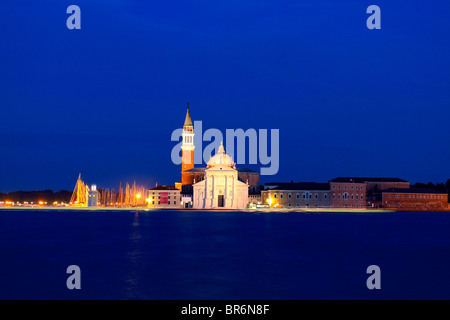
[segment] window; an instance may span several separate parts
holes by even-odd
[[[356,200],[360,199],[359,198],[357,193],[355,197],[356,197]]]
[[[335,189],[335,185],[333,185],[333,189]]]
[[[277,198],[277,194],[274,194],[274,198]]]
[[[292,197],[291,193],[289,193],[288,196],[289,199],[293,198]]]
[[[306,194],[304,192],[302,195],[303,199],[306,199]]]
[[[298,203],[295,205],[298,207],[301,205]]]
[[[281,200],[283,197],[283,193],[281,193],[280,196]]]
[[[168,201],[169,206],[170,205],[170,201]]]
[[[336,197],[335,193],[334,195],[333,193],[333,199],[337,198]]]
[[[361,194],[360,197],[361,200],[363,200],[363,194]]]
[[[291,207],[291,204],[289,202],[288,206]]]
[[[339,193],[338,195],[338,199],[341,199],[341,195]]]
[[[342,186],[338,185],[338,189],[342,188],[340,187]]]
[[[176,201],[174,201],[174,205],[176,205]]]
[[[347,185],[345,185],[344,187],[345,191],[347,189]]]
[[[357,191],[359,187],[358,186],[354,187],[356,188]]]
[[[318,199],[318,193],[315,194],[315,199]]]
[[[352,184],[351,189],[352,191],[354,188]]]
[[[300,194],[298,192],[296,195],[297,200],[298,199],[300,198]]]
[[[327,199],[327,193],[324,193],[324,199]]]

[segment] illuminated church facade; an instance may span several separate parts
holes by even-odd
[[[247,207],[249,192],[259,190],[259,173],[249,169],[237,169],[235,164],[230,156],[226,154],[222,142],[217,153],[209,159],[206,168],[195,168],[194,163],[194,133],[193,126],[188,103],[188,107],[182,133],[182,177],[181,186],[182,202],[184,207],[191,207],[195,209],[243,209]]]
[[[238,180],[238,172],[235,168],[235,164],[232,160],[230,156],[225,153],[223,145],[220,145],[218,153],[209,159],[205,173],[205,177],[203,180],[193,184],[193,208],[200,209],[228,208],[239,209],[243,209],[247,207],[248,199],[248,184]]]

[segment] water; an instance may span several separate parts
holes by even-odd
[[[268,213],[181,211],[138,211],[0,210],[0,299],[450,299],[450,213]],[[66,267],[73,264],[81,267],[81,290],[67,290],[66,285]],[[373,264],[381,267],[381,290],[368,290],[366,286],[366,268]]]

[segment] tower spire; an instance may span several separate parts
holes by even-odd
[[[187,111],[185,120],[184,124],[185,128],[187,126],[193,126],[191,117],[189,107],[189,101],[187,104]]]

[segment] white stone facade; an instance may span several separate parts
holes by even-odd
[[[221,146],[218,153],[209,160],[208,167],[205,171],[205,179],[193,185],[193,208],[198,209],[243,209],[247,207],[248,199],[248,184],[238,180],[238,172],[235,168],[235,165],[229,156],[224,153],[223,146]]]

